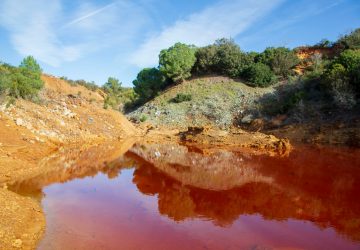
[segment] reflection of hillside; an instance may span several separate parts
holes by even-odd
[[[131,149],[152,164],[139,160],[140,167],[135,170],[133,181],[141,192],[150,195],[158,195],[159,212],[177,221],[189,218],[204,217],[212,220],[215,224],[223,226],[233,223],[239,216],[247,214],[261,214],[264,218],[278,220],[285,220],[290,218],[315,222],[321,228],[332,227],[339,232],[355,240],[360,240],[360,202],[357,197],[360,192],[360,155],[355,153],[340,153],[335,150],[321,149],[303,149],[293,152],[289,158],[273,158],[265,156],[255,156],[250,159],[237,155],[243,160],[236,164],[237,168],[247,167],[250,162],[253,169],[252,175],[258,173],[258,177],[251,175],[248,181],[240,180],[238,187],[234,187],[232,182],[228,190],[222,189],[206,190],[203,186],[203,180],[207,177],[199,178],[195,177],[188,179],[189,173],[212,175],[208,171],[214,171],[213,175],[217,175],[217,170],[222,167],[221,162],[225,163],[225,167],[230,171],[227,165],[229,161],[224,160],[216,163],[218,167],[210,168],[206,165],[197,164],[193,165],[189,164],[189,159],[194,159],[194,152],[184,153],[181,148],[174,151],[181,152],[176,156],[169,154],[167,150],[157,146],[158,153],[155,157],[153,146],[145,145]],[[225,187],[225,185],[219,185],[218,178],[212,179],[210,178],[208,184],[211,188],[211,181],[215,179],[215,187]],[[232,158],[235,156],[228,153],[228,157]],[[173,165],[177,163],[175,171]],[[209,160],[203,161],[212,164]],[[192,171],[197,168],[202,170]],[[226,177],[223,181],[227,181]]]
[[[133,165],[124,160],[131,160],[120,157],[132,146],[133,141],[124,141],[110,144],[104,144],[90,147],[85,149],[77,147],[71,148],[65,148],[45,159],[40,163],[43,167],[44,171],[40,174],[36,175],[31,178],[18,181],[9,185],[9,189],[21,194],[27,194],[42,199],[42,188],[54,183],[63,183],[74,179],[94,176],[101,172],[108,175],[110,179],[118,176],[120,168]]]
[[[161,213],[176,221],[200,217],[213,221],[215,225],[224,226],[231,225],[240,215],[259,214],[267,219],[278,220],[294,219],[310,221],[323,228],[332,227],[341,233],[355,240],[360,240],[360,201],[358,197],[360,190],[360,152],[352,152],[312,148],[303,148],[293,151],[289,157],[278,158],[269,156],[234,153],[221,150],[214,150],[204,155],[202,151],[175,144],[138,144],[132,147],[129,153],[122,156],[132,145],[132,141],[124,143],[100,145],[84,149],[73,148],[65,149],[41,162],[46,170],[40,175],[11,184],[8,189],[42,198],[42,188],[53,183],[65,182],[78,178],[93,176],[100,172],[107,174],[109,178],[116,178],[122,168],[135,166],[133,181],[141,192],[147,195],[156,195],[158,199],[158,208]]]
[[[137,144],[129,151],[150,163],[155,165],[155,167],[185,185],[189,185],[203,189],[216,190],[226,190],[249,183],[257,182],[272,183],[272,177],[265,176],[258,172],[256,166],[257,162],[252,161],[252,155],[248,154],[243,154],[240,156],[234,153],[223,150],[218,150],[205,155],[192,149],[176,144]]]

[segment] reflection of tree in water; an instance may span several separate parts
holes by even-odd
[[[177,221],[180,221],[189,218],[204,217],[210,219],[216,224],[220,226],[226,226],[232,224],[241,214],[255,214],[261,212],[265,218],[282,220],[288,218],[288,210],[295,210],[292,204],[288,202],[287,207],[279,208],[279,200],[289,198],[284,196],[278,189],[270,187],[268,184],[259,183],[247,184],[243,187],[225,191],[213,191],[200,189],[182,185],[178,182],[168,177],[164,174],[158,171],[154,167],[144,164],[135,170],[133,181],[141,192],[148,195],[158,195],[159,212]],[[282,210],[286,213],[282,215],[278,210]],[[278,211],[274,214],[274,210]]]
[[[357,159],[351,158],[342,162],[340,167],[346,167],[346,169],[340,170],[328,164],[335,164],[345,156],[327,152],[322,154],[316,150],[312,152],[295,153],[292,160],[286,159],[269,159],[262,157],[255,159],[260,164],[257,168],[260,174],[274,178],[274,183],[254,182],[245,184],[239,187],[221,191],[215,191],[196,188],[190,185],[182,185],[180,181],[171,178],[155,166],[140,160],[134,174],[133,181],[141,192],[148,195],[157,195],[159,212],[176,221],[182,221],[186,219],[199,218],[210,219],[215,224],[221,226],[229,226],[242,215],[260,214],[265,219],[282,221],[292,219],[311,221],[321,228],[333,227],[339,232],[355,240],[360,240],[360,201],[354,196],[359,190],[359,170],[353,173],[351,178],[347,178],[352,170],[349,166],[341,166],[344,164],[359,163]],[[350,183],[344,182],[344,178],[350,181]]]
[[[134,171],[134,176],[133,181],[136,185],[139,191],[145,194],[150,195],[154,195],[158,194],[158,206],[160,213],[166,215],[176,221],[180,221],[190,217],[195,217],[195,205],[190,195],[190,189],[171,179],[166,177],[166,176],[152,167],[147,165],[142,165]]]

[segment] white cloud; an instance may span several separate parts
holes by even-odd
[[[64,63],[74,61],[95,51],[108,47],[117,43],[122,43],[125,48],[144,25],[148,18],[141,9],[130,1],[124,0],[117,1],[104,6],[100,6],[88,1],[79,1],[80,4],[66,13],[63,5],[65,1],[59,0],[34,0],[30,1],[16,0],[3,0],[0,3],[0,25],[8,30],[11,42],[15,50],[22,56],[32,55],[40,61],[52,66],[59,66]]]
[[[60,1],[56,0],[51,1],[43,0],[32,1],[12,0],[5,0],[0,6],[0,20],[1,25],[8,29],[10,34],[10,38],[17,52],[22,55],[33,55],[40,60],[54,66],[58,65],[63,61],[69,61],[74,60],[79,57],[79,48],[76,46],[68,46],[62,45],[60,41],[54,32],[55,20],[58,18],[61,11],[61,6]]]
[[[283,0],[239,0],[229,1],[223,0],[214,5],[209,7],[198,13],[195,13],[183,20],[179,20],[173,25],[164,29],[160,34],[155,34],[142,44],[138,50],[132,54],[130,59],[133,64],[139,67],[147,67],[157,65],[159,51],[172,45],[176,42],[182,42],[199,46],[203,46],[210,43],[221,37],[234,37],[241,33],[253,23],[277,6]]]

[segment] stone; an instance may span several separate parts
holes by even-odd
[[[24,124],[24,123],[23,119],[19,118],[17,118],[16,121],[15,120],[17,126],[23,126]]]
[[[161,155],[162,154],[158,151],[157,152],[156,150],[155,155],[158,159]]]
[[[253,115],[249,114],[250,115],[247,115],[241,119],[241,123],[250,124],[251,123],[253,119]]]
[[[13,243],[12,245],[16,248],[21,248],[22,244],[22,240],[20,239],[16,239]]]

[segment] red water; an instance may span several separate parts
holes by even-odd
[[[360,158],[359,151],[331,149],[302,148],[295,151],[287,158],[277,158],[262,156],[255,156],[251,159],[255,164],[259,175],[270,177],[272,182],[251,182],[235,188],[220,191],[206,190],[184,185],[160,171],[156,167],[135,158],[133,168],[122,169],[125,166],[116,166],[117,171],[111,170],[108,175],[100,173],[93,177],[77,179],[61,184],[53,184],[43,189],[42,204],[46,215],[47,225],[45,236],[38,249],[172,249],[255,249],[360,249]],[[134,158],[132,154],[127,154],[126,158]]]

